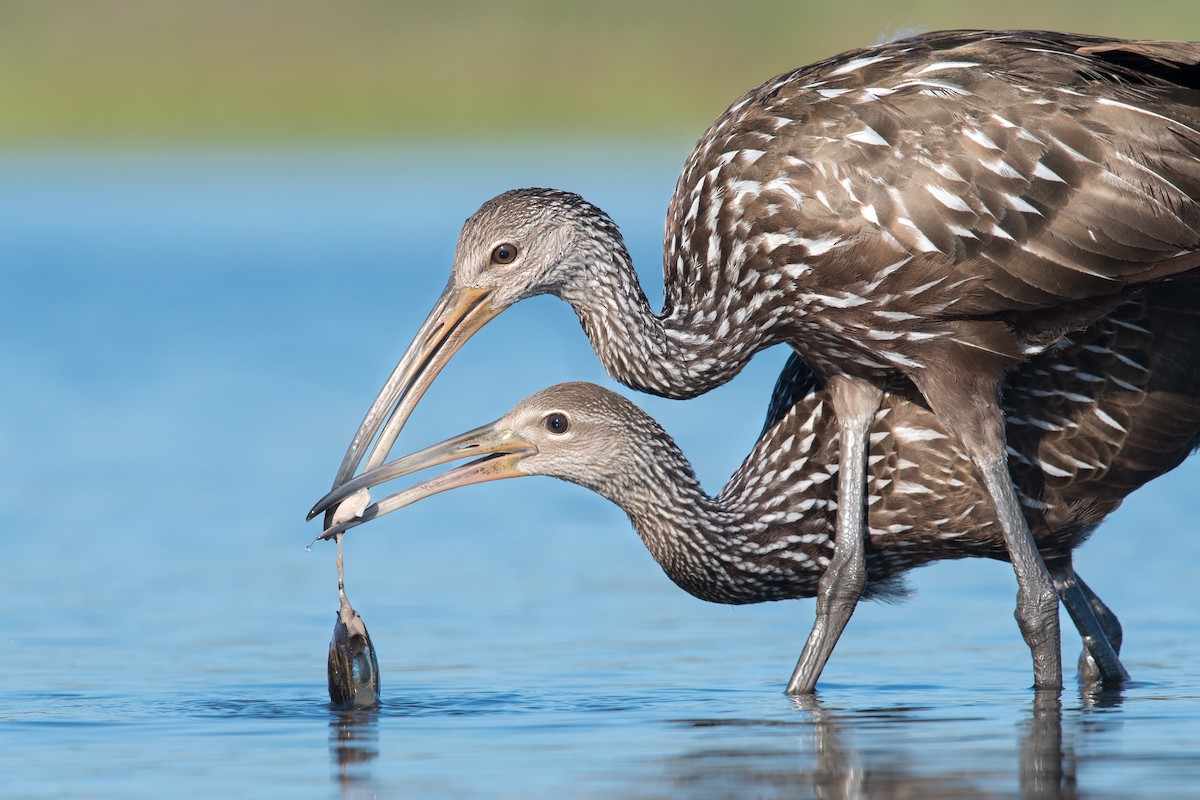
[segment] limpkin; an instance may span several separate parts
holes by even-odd
[[[817,595],[818,606],[835,600],[827,579],[838,555],[834,536],[839,436],[832,389],[817,389],[812,375],[794,355],[777,384],[763,435],[739,469],[715,498],[703,492],[687,459],[658,424],[628,400],[592,384],[563,384],[534,394],[497,421],[362,474],[322,498],[309,517],[336,506],[348,495],[425,468],[469,457],[475,460],[382,500],[324,532],[327,537],[447,489],[509,477],[544,474],[583,485],[622,506],[655,559],[676,584],[704,601],[749,603]],[[1003,394],[1011,469],[1026,519],[1057,588],[1087,647],[1079,665],[1082,681],[1127,678],[1117,656],[1122,632],[1115,616],[1073,572],[1071,553],[1130,492],[1181,463],[1200,444],[1200,285],[1165,285],[1124,302],[1107,316],[1014,369]],[[1009,558],[1000,520],[989,499],[982,475],[945,424],[911,390],[886,393],[871,423],[866,488],[865,594],[889,595],[904,571],[935,560],[971,557]],[[826,661],[815,658],[811,636],[787,689],[792,694],[811,691]]]
[[[999,518],[1018,583],[1017,621],[1034,654],[1035,686],[1061,687],[1057,596],[1023,516],[1006,465],[1004,425],[997,398],[1006,371],[1103,315],[1139,286],[1191,272],[1200,264],[1200,45],[1032,31],[953,31],[927,34],[849,52],[768,80],[739,99],[715,121],[688,158],[668,209],[664,243],[664,308],[656,315],[645,298],[616,224],[601,210],[569,192],[541,189],[511,190],[487,202],[463,225],[449,284],[364,419],[335,477],[335,487],[351,479],[366,453],[366,470],[380,466],[421,394],[461,344],[496,314],[524,298],[549,292],[570,302],[608,373],[633,388],[675,398],[691,397],[731,379],[756,351],[782,342],[792,346],[828,391],[841,434],[840,514],[831,584],[836,595],[813,635],[831,648],[863,583],[863,497],[868,428],[886,387],[911,383],[978,467]]]

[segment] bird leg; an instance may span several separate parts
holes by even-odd
[[[1023,514],[1007,464],[1004,418],[999,406],[999,388],[1004,371],[988,369],[980,357],[975,371],[967,375],[947,370],[928,370],[912,376],[931,409],[958,437],[981,474],[1000,521],[1009,557],[1017,579],[1018,589],[1015,617],[1032,655],[1036,689],[1062,688],[1062,674],[1058,595]]]
[[[1124,633],[1116,616],[1075,573],[1069,555],[1049,565],[1053,579],[1063,601],[1083,640],[1084,648],[1078,663],[1079,682],[1085,684],[1120,684],[1130,679],[1118,656]]]
[[[1062,688],[1061,644],[1057,593],[1020,508],[1002,449],[999,456],[985,455],[977,462],[984,474],[985,483],[996,506],[1010,558],[1018,583],[1017,605],[1015,615],[1023,636],[1032,653],[1036,688]]]
[[[786,690],[788,695],[811,694],[823,669],[860,598],[866,582],[865,549],[865,489],[870,428],[883,397],[883,392],[872,384],[842,376],[836,376],[827,383],[840,427],[840,453],[834,554],[818,584],[815,622]]]
[[[1123,641],[1123,629],[1117,617],[1111,610],[1090,588],[1076,572],[1074,576],[1076,582],[1087,598],[1093,612],[1100,622],[1106,636],[1112,645],[1115,651],[1119,652]]]

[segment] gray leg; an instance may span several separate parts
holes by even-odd
[[[1061,645],[1057,593],[1020,508],[1005,458],[996,458],[989,454],[975,460],[980,467],[996,508],[1018,584],[1016,619],[1033,658],[1035,687],[1041,689],[1062,688]]]
[[[1117,617],[1083,580],[1076,572],[1074,576],[1079,587],[1087,597],[1090,605],[1114,650],[1119,653],[1123,642],[1123,630]]]
[[[1062,678],[1058,595],[1023,514],[1007,465],[1004,420],[998,401],[1002,370],[987,367],[982,354],[969,354],[979,368],[967,375],[929,369],[911,376],[936,415],[953,428],[968,454],[979,469],[996,510],[1018,586],[1015,617],[1032,656],[1036,689],[1062,688]]]
[[[870,428],[882,399],[882,391],[868,383],[837,376],[829,382],[833,406],[840,425],[840,455],[837,512],[834,555],[818,584],[816,620],[786,690],[788,695],[811,694],[825,665],[856,606],[866,582],[864,501]]]
[[[1107,684],[1118,684],[1129,680],[1129,676],[1117,658],[1123,641],[1123,631],[1116,616],[1077,574],[1073,573],[1074,581],[1078,589],[1098,623],[1116,662],[1116,672],[1110,666],[1106,670],[1103,657],[1096,657],[1091,649],[1086,646],[1080,656],[1078,664],[1079,682],[1086,684],[1102,683]]]
[[[1093,598],[1108,614],[1115,623],[1115,618],[1099,600],[1078,578],[1071,565],[1070,558],[1059,560],[1051,569],[1053,579],[1066,608],[1082,638],[1085,650],[1080,659],[1080,682],[1093,683],[1100,680],[1106,683],[1120,683],[1128,680],[1128,674],[1120,662],[1108,631],[1095,612]]]

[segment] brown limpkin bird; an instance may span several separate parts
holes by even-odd
[[[664,308],[656,315],[645,298],[617,227],[601,210],[568,192],[538,189],[510,191],[484,204],[461,231],[450,282],[363,421],[334,480],[335,488],[351,479],[366,454],[366,470],[380,466],[423,391],[462,343],[496,314],[524,298],[549,292],[570,302],[608,373],[633,388],[675,398],[691,397],[731,379],[756,351],[782,342],[792,346],[828,392],[841,435],[837,550],[812,641],[817,658],[828,655],[864,583],[863,496],[868,429],[887,386],[913,385],[976,465],[997,512],[1018,584],[1017,620],[1034,654],[1035,686],[1062,686],[1056,596],[1009,479],[999,395],[1005,372],[1105,314],[1139,286],[1195,271],[1200,263],[1200,44],[1128,40],[1034,31],[930,33],[840,55],[771,79],[743,96],[715,121],[688,158],[668,210],[664,244]]]
[[[428,467],[468,457],[476,460],[382,500],[322,534],[328,537],[441,491],[478,482],[528,475],[549,475],[591,488],[624,508],[653,557],[676,584],[704,601],[749,603],[823,595],[826,576],[838,557],[835,535],[839,436],[831,389],[817,390],[811,374],[794,355],[777,386],[763,435],[735,474],[716,497],[704,493],[687,459],[655,421],[623,397],[591,384],[563,384],[532,395],[498,421],[368,471],[321,499],[310,516],[337,505],[350,494]],[[1127,677],[1117,657],[1122,632],[1115,616],[1073,572],[1071,553],[1131,491],[1180,464],[1200,443],[1200,285],[1166,285],[1126,302],[1085,331],[1069,334],[1054,351],[1038,355],[1011,373],[1004,392],[1011,474],[1035,542],[1087,647],[1079,665],[1082,681]],[[871,421],[866,490],[865,594],[879,596],[893,593],[903,572],[931,561],[968,557],[1009,558],[1002,527],[979,471],[946,425],[912,393],[889,392]],[[812,660],[810,638],[788,688],[791,693],[815,683],[825,662]]]

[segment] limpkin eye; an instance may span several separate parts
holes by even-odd
[[[493,265],[504,265],[512,263],[515,259],[517,255],[517,249],[515,245],[507,243],[503,243],[496,246],[491,252],[490,260]]]
[[[569,429],[569,422],[565,414],[556,412],[550,414],[545,417],[542,424],[549,432],[557,434],[563,434]]]

